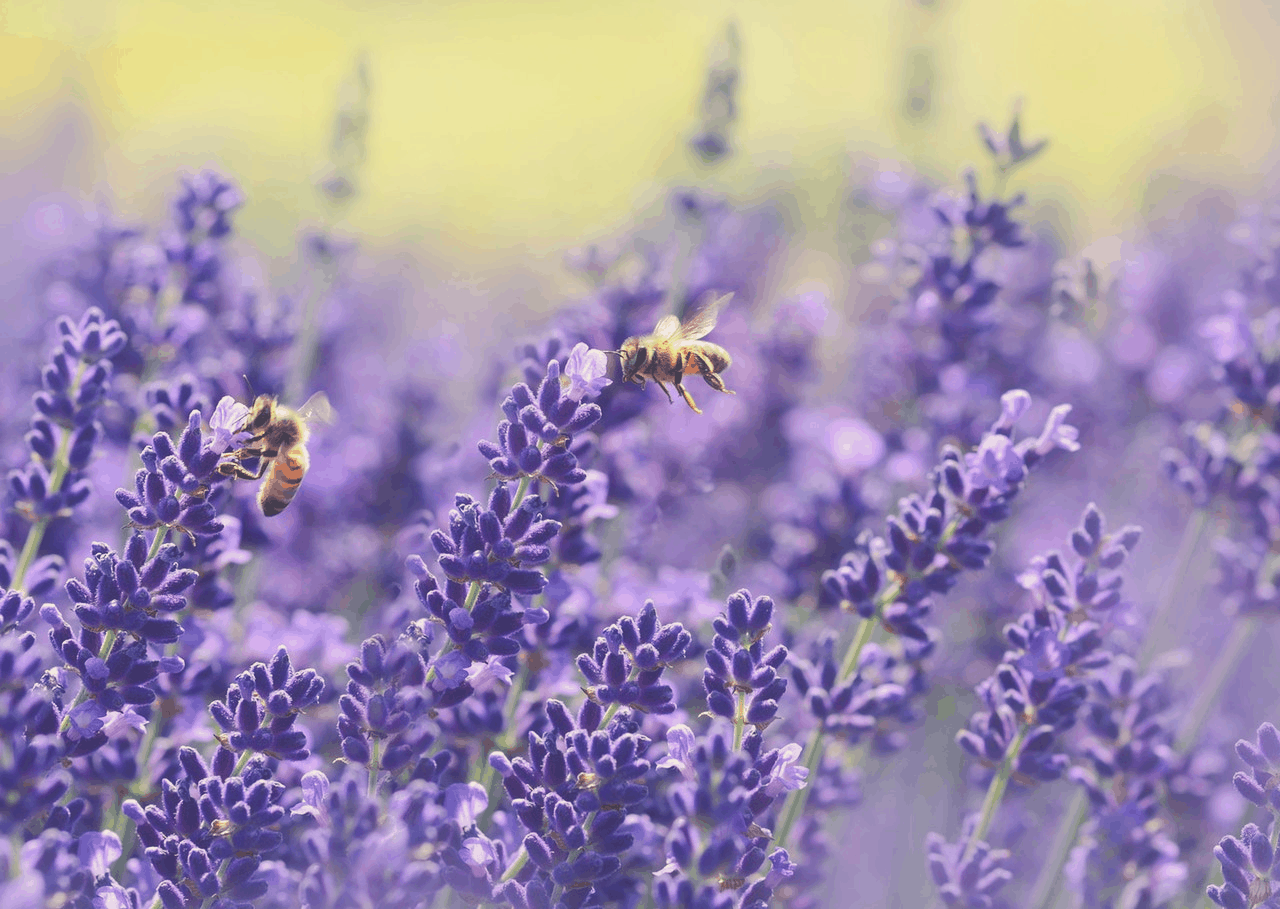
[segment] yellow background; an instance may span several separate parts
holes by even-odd
[[[622,232],[634,211],[651,206],[672,183],[703,180],[683,149],[692,130],[710,47],[730,18],[738,23],[743,47],[737,156],[709,182],[747,198],[785,180],[798,184],[802,218],[818,235],[831,226],[854,159],[862,154],[911,156],[925,171],[948,180],[983,155],[972,127],[981,118],[1003,126],[1014,98],[1023,97],[1025,135],[1051,137],[1051,148],[1015,181],[1067,213],[1077,246],[1134,224],[1152,172],[1171,172],[1247,192],[1271,167],[1280,72],[1269,62],[1280,39],[1276,15],[1266,0],[940,0],[933,8],[903,0],[705,0],[472,0],[468,2],[117,2],[0,0],[0,164],[10,173],[35,163],[60,117],[88,117],[81,150],[63,181],[83,195],[106,186],[121,213],[158,217],[178,171],[214,164],[242,180],[251,201],[237,223],[269,255],[288,253],[295,225],[319,215],[310,181],[323,163],[338,86],[360,52],[368,53],[373,86],[371,134],[362,196],[345,225],[365,241],[416,250],[465,274],[507,268],[551,274],[566,248]],[[927,48],[936,70],[933,117],[913,126],[901,116],[907,57],[912,48]]]

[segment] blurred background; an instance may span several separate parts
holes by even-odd
[[[906,158],[927,175],[948,183],[982,154],[973,124],[981,118],[1003,126],[1016,99],[1024,98],[1024,129],[1053,145],[1017,177],[1035,188],[1035,213],[1079,246],[1126,229],[1164,190],[1202,177],[1233,191],[1251,190],[1271,170],[1279,74],[1269,60],[1280,38],[1280,14],[1267,0],[1077,0],[1055,3],[878,0],[769,2],[441,0],[429,2],[172,2],[8,0],[0,4],[0,162],[7,212],[51,189],[106,199],[122,218],[154,219],[163,212],[177,172],[212,166],[238,179],[249,197],[237,220],[237,233],[269,256],[292,257],[299,225],[323,218],[312,180],[322,174],[338,95],[362,54],[369,76],[367,153],[356,200],[341,212],[341,227],[370,247],[403,252],[476,303],[506,284],[526,292],[528,307],[565,280],[560,257],[569,248],[623,232],[673,185],[699,183],[742,199],[768,194],[785,175],[794,203],[789,214],[812,240],[792,255],[782,280],[839,281],[844,265],[833,240],[852,161],[868,156]],[[708,177],[686,153],[713,44],[729,20],[736,22],[742,49],[734,155]]]

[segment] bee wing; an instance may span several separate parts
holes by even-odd
[[[683,324],[679,333],[679,337],[684,340],[697,340],[708,334],[716,325],[720,311],[732,298],[733,294],[729,293],[706,302],[696,314]]]
[[[665,340],[676,336],[682,326],[679,320],[675,315],[665,315],[656,325],[651,335],[655,340]]]
[[[307,422],[317,422],[331,425],[336,419],[336,414],[324,392],[316,392],[297,410],[300,418]]]

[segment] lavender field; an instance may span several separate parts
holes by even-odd
[[[442,245],[362,236],[349,217],[370,194],[380,83],[376,53],[343,64],[312,173],[295,175],[316,213],[265,239],[242,226],[280,218],[278,187],[226,167],[147,162],[155,197],[115,199],[36,155],[0,179],[0,462],[6,476],[0,519],[0,909],[590,909],[844,909],[848,907],[1280,909],[1280,660],[1280,204],[1225,172],[1219,182],[1156,180],[1130,228],[1093,237],[1040,167],[1074,140],[1038,131],[1036,98],[970,114],[969,166],[946,175],[913,159],[940,90],[914,57],[901,83],[902,148],[846,156],[831,199],[780,164],[742,193],[723,176],[750,154],[751,31],[732,22],[708,36],[677,145],[689,179],[671,179],[620,228],[538,255],[543,281],[494,268],[488,279],[441,259]],[[81,133],[50,131],[49,148],[77,149]],[[423,237],[452,229],[423,216]]]

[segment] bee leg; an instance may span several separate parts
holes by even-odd
[[[654,381],[663,391],[667,397],[670,403],[674,403],[674,400],[671,395],[670,392],[662,381],[655,378]]]
[[[260,479],[265,472],[268,462],[264,461],[260,462],[259,467],[256,473],[245,468],[237,461],[222,462],[218,467],[218,471],[221,475],[238,479],[244,479],[253,480]]]
[[[706,383],[716,390],[728,394],[737,394],[733,391],[726,388],[722,378],[715,371],[713,366],[705,356],[697,355],[695,359],[701,375]]]
[[[697,406],[689,392],[681,382],[678,377],[674,383],[675,387],[688,405],[695,413],[703,413]]]
[[[261,450],[249,448],[241,449],[230,456],[232,460],[225,461],[218,465],[218,472],[224,476],[240,479],[256,480],[261,478],[279,453],[277,450]],[[256,472],[244,468],[241,463],[244,459],[255,457],[259,459]]]
[[[727,388],[724,383],[722,378],[716,373],[703,374],[704,381],[714,389],[723,393],[732,394],[736,394],[736,392]]]
[[[687,362],[686,355],[682,353],[676,356],[674,367],[674,376],[673,383],[676,389],[691,409],[696,413],[701,413],[701,411],[696,405],[689,392],[684,386],[682,381]]]

